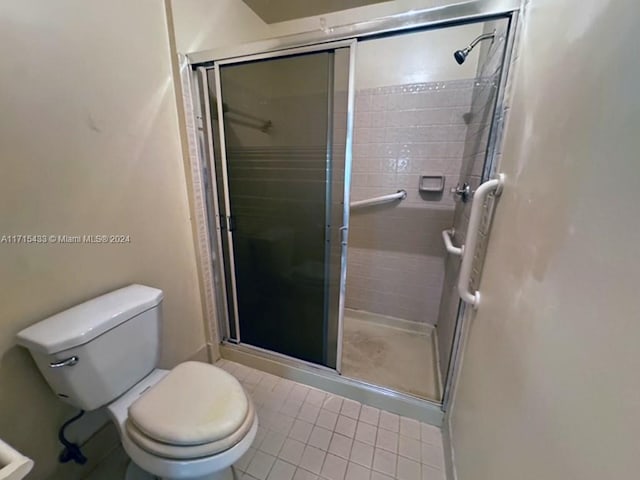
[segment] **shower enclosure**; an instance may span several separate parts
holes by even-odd
[[[400,26],[379,31],[365,25],[358,36],[348,27],[331,42],[322,41],[322,34],[253,45],[224,53],[206,52],[189,57],[196,70],[201,103],[204,176],[220,336],[226,345],[247,348],[271,357],[297,361],[302,368],[320,368],[370,388],[439,403],[450,389],[465,329],[465,303],[460,301],[459,287],[477,289],[491,215],[480,221],[478,246],[467,258],[471,279],[459,282],[461,256],[475,190],[494,175],[494,160],[499,150],[504,92],[515,18],[512,9],[493,16],[478,15],[459,24]],[[489,212],[494,200],[492,196],[479,207]]]

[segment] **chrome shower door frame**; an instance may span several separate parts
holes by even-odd
[[[220,214],[220,195],[218,189],[217,179],[220,174],[216,173],[214,135],[209,96],[209,84],[207,71],[206,67],[198,67],[192,78],[192,82],[198,89],[199,106],[198,115],[202,123],[200,130],[201,154],[200,165],[203,175],[204,183],[208,182],[211,187],[211,192],[204,191],[204,196],[210,196],[210,203],[205,200],[208,211],[213,203],[213,212],[209,211],[209,236],[214,238],[208,239],[210,244],[215,243],[215,248],[211,248],[212,253],[211,264],[213,276],[211,280],[214,285],[219,285],[221,290],[218,294],[214,289],[215,302],[217,314],[218,338],[223,339],[230,339],[230,321],[228,311],[228,296],[224,268],[224,256],[222,240],[222,220]]]
[[[498,166],[502,140],[504,135],[506,104],[506,94],[510,77],[510,68],[512,64],[517,33],[520,26],[520,11],[516,10],[510,13],[505,47],[503,54],[502,65],[490,131],[482,173],[482,184],[496,176]],[[454,399],[455,387],[462,365],[465,340],[469,332],[471,316],[474,315],[474,310],[461,299],[458,308],[449,368],[444,383],[442,402],[442,407],[445,412],[449,411]]]
[[[194,52],[187,55],[188,62],[193,69],[206,69],[244,59],[256,59],[290,55],[294,52],[317,51],[342,42],[349,44],[350,50],[347,144],[345,155],[345,213],[345,227],[348,227],[349,211],[349,196],[351,176],[351,148],[353,137],[354,65],[356,46],[358,40],[411,32],[421,29],[445,28],[471,22],[488,21],[497,18],[509,18],[514,21],[509,29],[509,36],[491,134],[484,174],[487,179],[495,172],[498,145],[502,135],[505,108],[504,101],[508,70],[514,43],[515,30],[514,26],[523,7],[523,0],[469,0],[454,4],[398,14],[367,21],[253,42],[237,46]],[[453,394],[462,359],[464,335],[462,331],[457,332],[452,357],[453,366],[447,376],[443,398],[440,402],[422,399],[398,392],[391,392],[384,388],[355,379],[346,379],[339,376],[342,356],[342,342],[348,234],[348,228],[344,228],[342,239],[345,244],[342,249],[341,264],[340,308],[338,338],[337,371],[272,352],[258,352],[259,348],[249,347],[259,353],[267,354],[275,363],[282,359],[283,364],[293,361],[302,369],[330,371],[336,376],[336,380],[348,384],[360,385],[363,392],[369,388],[369,396],[373,390],[385,398],[395,397],[418,402],[428,411],[437,408],[440,412],[447,410],[453,398]],[[468,313],[462,306],[458,311],[457,322],[461,324]],[[214,271],[225,274],[219,262],[215,262]],[[210,171],[214,186],[216,172]],[[207,91],[206,82],[200,94]],[[202,111],[203,118],[208,112]],[[219,236],[221,230],[215,229]]]
[[[218,197],[215,201],[217,209],[219,198],[223,201],[224,219],[220,219],[219,208],[216,212],[216,221],[217,249],[220,260],[214,268],[223,279],[227,276],[224,266],[225,261],[229,262],[228,272],[232,305],[226,305],[233,308],[235,328],[235,339],[230,336],[230,320],[227,307],[225,311],[226,331],[226,340],[242,345],[236,282],[235,257],[233,246],[233,234],[231,229],[226,228],[228,255],[223,257],[222,246],[222,224],[230,225],[231,219],[231,207],[228,172],[228,163],[225,139],[225,134],[220,67],[253,61],[280,58],[309,53],[329,52],[345,48],[349,49],[348,83],[347,90],[347,124],[344,157],[343,197],[342,224],[340,228],[340,277],[336,348],[336,369],[295,359],[308,364],[341,372],[343,327],[345,304],[347,255],[352,154],[352,139],[355,96],[354,90],[355,54],[356,39],[327,42],[299,47],[239,56],[214,61],[212,65],[197,67],[200,72],[201,95],[209,92],[207,70],[214,70],[220,158],[221,171],[215,171],[214,148],[211,128],[213,128],[212,114],[207,101],[203,102],[202,114],[206,140],[206,151],[212,166],[210,170],[214,194]],[[217,177],[222,179],[222,192],[216,191]],[[331,152],[327,151],[327,162],[332,161]],[[248,344],[242,344],[248,347],[264,350]],[[331,130],[331,120],[327,126]],[[288,355],[278,354],[284,358]],[[225,292],[224,298],[229,299]],[[227,285],[224,280],[221,284]]]

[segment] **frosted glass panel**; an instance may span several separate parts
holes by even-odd
[[[346,75],[336,74],[335,61],[341,61],[340,72],[347,71],[348,54],[330,51],[223,66],[220,69],[227,165],[240,337],[242,342],[312,362],[334,367],[338,317],[340,253],[339,229],[342,224],[343,192],[344,122],[338,118],[346,115]]]

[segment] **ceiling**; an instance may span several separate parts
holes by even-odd
[[[243,0],[262,20],[269,24],[284,21],[324,14],[337,11],[379,3],[389,0]]]

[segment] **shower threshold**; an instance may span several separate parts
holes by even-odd
[[[421,398],[381,386],[369,383],[364,380],[355,379],[339,374],[334,370],[248,345],[222,342],[219,347],[220,354],[223,359],[232,361],[291,380],[315,387],[377,408],[408,417],[440,427],[442,424],[444,413],[439,402]]]

